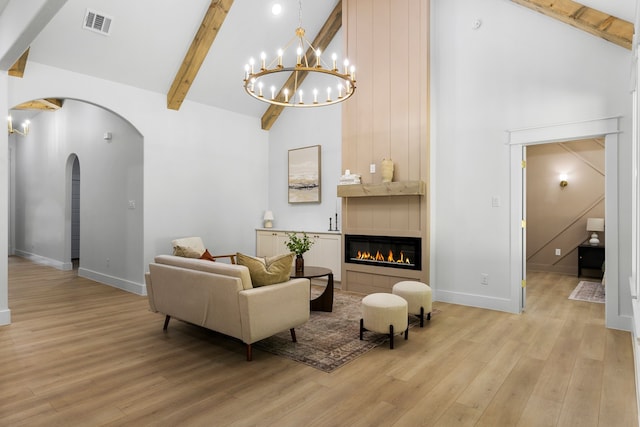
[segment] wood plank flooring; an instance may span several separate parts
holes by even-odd
[[[440,311],[423,329],[412,328],[408,341],[397,340],[396,349],[377,348],[330,374],[257,350],[253,362],[245,362],[244,346],[236,340],[173,320],[167,333],[162,332],[163,316],[149,312],[146,297],[137,296],[60,271],[15,257],[9,257],[9,302],[13,323],[0,328],[0,426],[281,426],[638,426],[630,333],[604,328],[604,305],[567,300],[578,278],[547,273],[531,273],[528,279],[528,308],[525,314],[517,315],[435,302]]]

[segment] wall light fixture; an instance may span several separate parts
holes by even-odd
[[[17,133],[18,134],[24,136],[28,135],[29,131],[30,122],[29,120],[25,120],[22,124],[22,131],[13,128],[12,122],[12,118],[13,117],[9,116],[7,117],[8,123],[8,133],[11,134]]]
[[[560,187],[564,188],[565,187],[568,185],[568,178],[567,174],[562,174],[559,176],[560,180]]]

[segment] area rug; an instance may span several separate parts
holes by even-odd
[[[600,282],[580,281],[569,297],[569,299],[599,303],[605,303],[605,287]]]
[[[325,312],[311,311],[310,320],[304,325],[296,329],[297,344],[292,342],[289,331],[284,332],[255,343],[253,347],[267,352],[303,363],[325,372],[331,372],[383,343],[388,345],[388,335],[365,331],[362,342],[359,338],[359,323],[361,316],[360,305],[363,295],[356,294],[335,290],[334,296],[333,312]],[[417,316],[410,316],[410,328],[420,322]],[[403,339],[403,336],[396,336],[397,340]],[[438,311],[434,309],[431,317]]]

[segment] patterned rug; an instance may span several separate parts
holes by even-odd
[[[310,320],[304,325],[296,329],[297,344],[292,342],[289,330],[253,344],[254,348],[297,361],[326,372],[331,372],[381,344],[388,344],[388,335],[365,331],[363,341],[359,340],[359,322],[361,317],[360,304],[363,295],[335,290],[334,296],[333,312],[323,312],[311,311]],[[420,323],[417,316],[410,316],[410,327]],[[397,341],[405,338],[402,336],[396,336]],[[431,317],[438,311],[434,309]]]
[[[605,287],[600,282],[580,281],[569,297],[569,299],[599,303],[605,303]]]

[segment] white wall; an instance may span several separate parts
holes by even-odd
[[[267,204],[268,154],[267,133],[261,130],[257,119],[186,101],[179,111],[168,110],[163,95],[31,62],[28,72],[23,79],[10,79],[8,105],[15,105],[28,100],[49,97],[71,98],[85,100],[106,108],[120,115],[137,129],[144,138],[144,199],[142,204],[144,212],[144,269],[157,253],[169,253],[171,239],[191,235],[201,235],[211,252],[222,253],[239,251],[255,253],[255,228],[261,226],[262,213]],[[141,275],[136,281],[142,286],[144,282]]]
[[[620,279],[630,276],[630,219],[631,165],[629,72],[630,52],[506,0],[432,0],[432,180],[431,184],[433,212],[432,281],[437,298],[492,308],[510,295],[509,270],[509,150],[505,143],[505,130],[618,115],[622,115],[618,155],[620,260],[618,266]],[[263,210],[273,209],[277,227],[323,230],[328,227],[328,218],[335,213],[335,186],[340,174],[340,149],[331,152],[332,141],[340,141],[339,110],[285,111],[268,136],[255,119],[186,101],[179,112],[166,110],[166,96],[30,62],[25,79],[0,78],[0,87],[8,86],[8,102],[4,102],[5,91],[0,89],[0,106],[9,106],[41,97],[66,97],[87,100],[114,111],[132,123],[144,137],[144,266],[158,253],[167,253],[172,237],[201,234],[213,252],[255,251],[255,227],[261,227]],[[323,145],[323,202],[319,205],[289,205],[286,200],[286,150],[314,144]],[[6,176],[0,173],[0,226],[6,226]],[[620,289],[622,315],[631,313],[626,282]],[[0,282],[0,315],[7,310],[5,282]],[[6,278],[6,257],[0,256],[0,279]],[[489,273],[489,286],[479,286],[480,273]],[[500,196],[502,204],[497,208],[491,208],[491,196]],[[473,31],[472,22],[479,17],[484,25]],[[0,168],[6,164],[6,153],[0,153]]]
[[[434,0],[432,4],[432,136],[434,192],[432,196],[433,222],[432,282],[437,290],[437,299],[504,310],[510,297],[509,260],[510,158],[505,136],[505,130],[593,119],[620,115],[622,132],[619,139],[617,174],[619,185],[619,261],[617,266],[620,279],[630,276],[631,100],[629,89],[631,53],[615,45],[508,1],[496,0]],[[628,315],[630,311],[628,284],[620,285],[620,315]],[[480,285],[481,272],[489,274],[489,286]],[[492,207],[492,196],[501,198],[501,207]],[[474,31],[472,25],[475,19],[482,20],[482,26]]]
[[[338,222],[342,222],[341,207],[341,198],[337,198],[337,187],[342,171],[341,149],[342,139],[342,104],[316,108],[288,108],[284,110],[269,132],[269,148],[268,206],[263,206],[264,210],[269,209],[273,211],[275,219],[273,223],[275,228],[291,230],[328,231],[330,217],[332,221],[332,229],[336,227],[335,216],[338,212]],[[288,165],[288,150],[313,145],[321,145],[321,203],[289,204],[287,187]],[[339,30],[325,52],[343,52],[343,31]],[[357,88],[354,97],[358,94]]]
[[[136,126],[144,138],[144,195],[127,196],[122,202],[137,199],[137,210],[144,211],[144,261],[136,262],[135,246],[121,241],[108,248],[104,243],[94,245],[84,239],[88,233],[83,219],[81,270],[85,269],[88,276],[106,282],[117,278],[115,285],[131,290],[144,291],[142,274],[154,254],[169,252],[171,239],[182,236],[201,235],[212,252],[223,253],[239,251],[255,253],[255,229],[262,226],[261,218],[265,209],[272,209],[276,216],[275,227],[317,231],[328,230],[330,216],[335,226],[335,212],[340,209],[336,189],[341,171],[341,109],[340,105],[309,110],[287,109],[268,133],[261,131],[257,120],[221,110],[186,102],[179,112],[167,110],[160,95],[31,62],[26,79],[11,81],[9,106],[34,98],[68,96],[89,101],[112,110]],[[322,168],[322,202],[318,204],[287,204],[287,161],[289,149],[321,144]],[[41,221],[31,221],[34,227],[25,239],[44,239],[55,248],[35,249],[44,243],[21,242],[20,251],[64,262],[61,232],[48,236],[51,229]],[[85,123],[94,123],[98,147],[111,147],[100,138],[112,125],[95,123],[98,117],[84,117],[82,112],[69,109],[68,118],[57,122],[65,136],[74,129],[81,130]],[[63,221],[63,213],[55,203],[64,195],[58,194],[40,213],[48,224]],[[83,192],[83,218],[87,206],[95,206],[112,182],[104,170],[95,172],[105,177],[96,199],[88,200],[92,193]],[[38,122],[50,117],[43,113],[34,120],[29,140],[39,139],[38,132],[51,127]],[[60,148],[63,137],[52,137],[50,143],[67,155],[78,150]],[[83,191],[90,167],[80,155]],[[127,226],[123,217],[113,225],[125,231]],[[43,203],[37,190],[28,195]],[[33,176],[33,187],[42,178]],[[71,100],[58,114],[75,103]],[[90,152],[100,158],[100,152]],[[47,162],[42,171],[51,166]]]
[[[335,229],[335,215],[338,211],[338,221],[342,221],[340,200],[337,196],[337,186],[341,173],[341,105],[310,109],[286,109],[269,132],[269,176],[268,180],[269,196],[268,205],[264,209],[270,208],[274,214],[274,228],[291,230],[328,231],[330,217],[332,221],[332,228]],[[288,166],[288,150],[312,145],[321,145],[321,203],[309,203],[289,204],[287,184]]]
[[[71,156],[75,155],[79,158],[81,175],[80,224],[80,276],[89,277],[127,289],[140,292],[136,287],[144,273],[142,244],[143,240],[143,140],[135,128],[115,114],[91,104],[67,99],[60,111],[40,113],[31,119],[31,132],[25,137],[12,135],[16,149],[16,166],[15,170],[16,192],[15,208],[16,254],[67,269],[71,268]],[[113,138],[108,141],[103,139],[104,132],[111,132]],[[135,209],[129,209],[129,201],[134,201]]]

